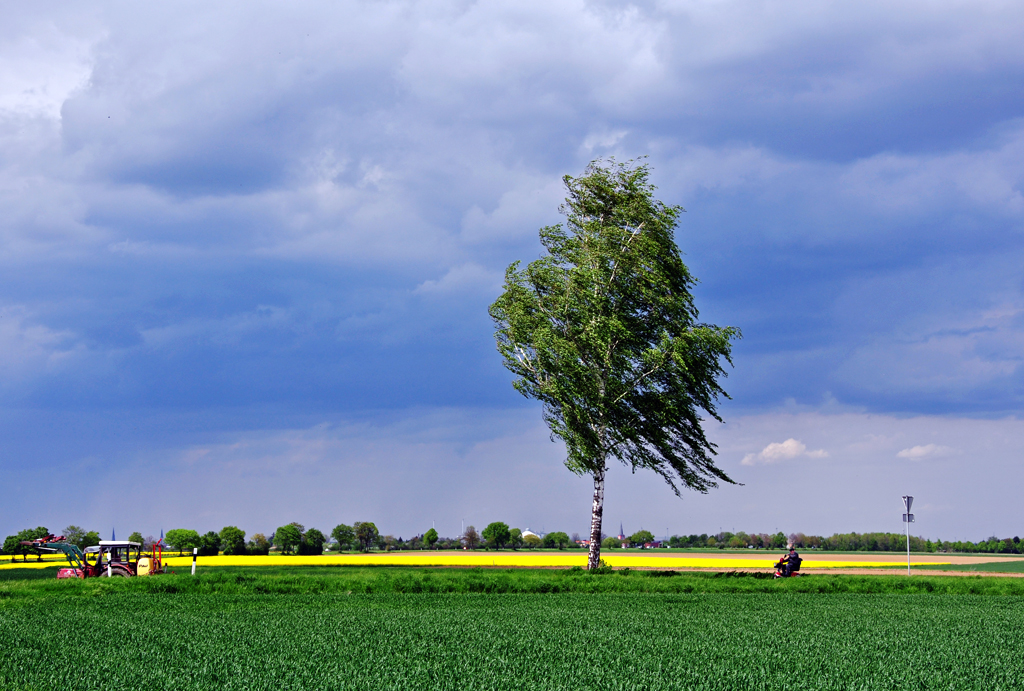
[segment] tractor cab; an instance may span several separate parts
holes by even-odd
[[[87,561],[91,564],[110,564],[129,565],[137,563],[140,557],[142,547],[140,543],[125,541],[100,541],[99,545],[87,547],[84,551]]]
[[[133,576],[138,575],[142,547],[140,543],[128,541],[110,541],[100,541],[99,545],[85,548],[85,562],[91,567],[91,571],[97,575],[124,576]]]

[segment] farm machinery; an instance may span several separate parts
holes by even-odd
[[[68,543],[63,536],[58,537],[49,535],[32,541],[24,541],[20,544],[32,547],[40,551],[54,553],[59,552],[64,553],[71,567],[58,569],[57,578],[128,577],[160,574],[164,572],[161,541],[154,543],[148,553],[143,550],[141,543],[128,541],[100,541],[98,545],[87,547],[83,550],[76,545]]]

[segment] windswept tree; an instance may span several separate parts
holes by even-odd
[[[715,448],[702,429],[703,413],[720,421],[715,404],[725,393],[719,384],[739,330],[700,323],[691,290],[696,281],[683,262],[673,234],[682,208],[656,201],[647,166],[595,161],[578,178],[564,177],[568,195],[561,209],[567,223],[540,229],[540,238],[547,254],[522,269],[517,261],[507,269],[503,293],[489,309],[496,326],[496,342],[506,367],[517,376],[513,386],[526,397],[540,400],[553,438],[561,439],[567,448],[566,466],[573,472],[592,476],[594,484],[588,569],[599,567],[606,470],[610,459],[617,459],[635,471],[643,467],[658,473],[678,496],[682,487],[705,493],[720,481],[735,483],[714,462]]]

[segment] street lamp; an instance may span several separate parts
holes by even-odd
[[[907,552],[908,576],[911,576],[910,563],[910,552],[909,529],[909,525],[915,521],[914,514],[910,513],[913,500],[913,496],[906,495],[902,497],[906,511],[903,515],[903,520],[906,525],[907,547]]]

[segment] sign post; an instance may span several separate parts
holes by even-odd
[[[196,575],[196,570],[197,548],[193,548],[193,557],[191,571],[191,575]]]
[[[906,525],[907,549],[907,556],[908,576],[911,576],[910,559],[910,551],[909,528],[910,523],[914,523],[914,514],[910,513],[913,500],[913,496],[906,495],[902,497],[904,502],[906,511],[903,515],[903,520]]]

